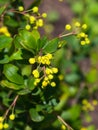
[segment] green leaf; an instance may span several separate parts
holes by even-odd
[[[32,120],[32,121],[37,122],[39,122],[43,120],[44,118],[44,116],[38,115],[40,114],[36,111],[37,110],[33,108],[29,110],[30,116]]]
[[[4,57],[1,61],[0,59],[0,64],[4,64],[9,62],[10,60],[10,58],[6,55],[4,55]]]
[[[34,52],[37,48],[37,44],[35,38],[34,38],[32,33],[26,30],[20,30],[19,32],[18,39],[17,39],[19,43],[20,43],[22,47],[32,52]]]
[[[8,37],[4,35],[0,35],[0,50],[5,48],[10,47],[12,40],[12,38],[10,37]]]
[[[31,72],[32,67],[31,69],[31,67],[33,66],[29,65],[24,65],[22,68],[22,75],[25,76],[30,76]]]
[[[90,83],[95,83],[97,80],[97,69],[93,68],[87,73],[86,74],[86,80]]]
[[[46,39],[48,38],[44,36],[43,38],[42,36],[42,38],[38,40],[38,50],[42,49],[45,45],[46,44],[48,39]]]
[[[0,16],[5,10],[6,6],[2,6],[1,8],[0,6]]]
[[[35,39],[37,43],[38,39],[40,39],[40,34],[37,30],[33,30],[32,33],[32,34]]]
[[[45,53],[52,53],[56,51],[58,47],[58,38],[56,38],[52,40],[47,42],[44,46],[43,48],[42,48]]]
[[[28,87],[30,90],[34,90],[36,86],[34,85],[34,81],[35,81],[34,77],[30,77],[28,80],[28,84],[27,82]]]
[[[69,109],[65,111],[63,111],[62,115],[61,115],[63,119],[68,120],[68,119],[75,120],[80,116],[80,111],[81,113],[80,106],[79,105],[75,105],[73,106]]]
[[[19,68],[11,64],[7,64],[5,65],[4,66],[4,71],[3,72],[7,79],[12,82],[20,85],[20,84],[24,84],[24,81],[22,76],[17,73],[18,69]]]
[[[18,92],[19,95],[25,95],[31,92],[28,88],[26,88]]]
[[[22,53],[21,50],[16,51],[18,52],[13,53],[11,57],[10,56],[10,61],[15,60],[21,60],[22,59],[22,55],[21,57]]]
[[[18,27],[18,23],[15,19],[10,17],[11,16],[6,16],[4,20],[4,22],[7,26],[14,27]]]
[[[17,85],[13,83],[6,80],[2,80],[1,82],[1,86],[9,88],[15,90],[19,90],[23,88],[25,88],[25,86],[23,85]]]

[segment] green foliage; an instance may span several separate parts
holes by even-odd
[[[70,29],[68,28],[61,34],[53,38],[47,36],[41,32],[39,28],[43,27],[43,19],[44,19],[39,11],[37,6],[40,6],[41,0],[33,1],[26,11],[23,6],[24,4],[22,0],[0,0],[0,14],[1,18],[0,25],[0,129],[3,129],[2,126],[5,127],[4,123],[6,122],[8,126],[7,130],[36,130],[34,129],[43,130],[66,130],[73,130],[71,129],[80,130],[94,130],[98,128],[91,123],[92,119],[89,115],[89,112],[94,110],[98,105],[97,96],[96,96],[98,89],[97,83],[98,83],[97,61],[98,59],[98,46],[97,44],[98,38],[96,37],[98,33],[97,24],[97,20],[98,10],[96,1],[91,1],[87,0],[83,1],[68,1],[73,12],[78,18],[80,22],[72,23],[73,26],[69,25]],[[53,23],[60,18],[59,17],[58,13],[51,11],[47,18],[47,22]],[[83,126],[83,119],[86,123],[90,123],[90,126]],[[83,22],[89,26],[83,30]],[[15,114],[12,120],[8,118],[11,114]],[[34,7],[39,12],[32,12]],[[81,36],[81,32],[85,36]],[[82,40],[84,44],[80,44]],[[88,38],[88,37],[90,37],[90,43]],[[78,26],[75,24],[78,23]]]

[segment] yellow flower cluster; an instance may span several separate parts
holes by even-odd
[[[92,100],[90,103],[88,100],[84,99],[83,101],[82,99],[82,105],[83,103],[82,109],[86,111],[94,111],[95,110],[95,106],[97,106],[98,105],[98,101],[96,100]]]
[[[43,56],[39,56],[34,58],[30,58],[29,61],[30,64],[34,64],[36,62],[44,65],[47,64],[45,65],[50,65],[51,61],[52,57],[53,59],[52,54],[49,53]]]
[[[39,8],[36,6],[35,5],[32,9],[24,11],[24,7],[23,6],[19,6],[18,9],[19,12],[23,12],[26,19],[27,19],[27,23],[25,27],[26,30],[30,30],[31,28],[36,29],[38,29],[38,27],[42,27],[44,24],[43,18],[46,18],[47,16],[47,14],[45,13],[40,14],[39,12]],[[28,12],[31,12],[29,15]]]
[[[6,26],[2,26],[0,29],[0,34],[3,34],[9,37],[11,36],[11,35],[8,30]]]
[[[0,116],[0,130],[4,129],[8,129],[9,128],[9,124],[5,122],[4,121],[4,117],[2,116]],[[16,119],[15,118],[15,114],[11,113],[13,114],[9,115],[9,119],[12,120]]]
[[[69,24],[67,24],[65,25],[65,29],[69,31],[72,30],[72,33],[70,34],[77,35],[77,38],[81,39],[80,40],[80,44],[83,45],[90,44],[90,41],[87,34],[86,35],[85,31],[87,28],[87,24],[82,24],[81,26],[80,22],[76,21],[77,22],[74,22],[73,26]]]
[[[32,72],[33,75],[35,79],[34,85],[37,86],[39,82],[40,84],[41,82],[41,87],[44,88],[48,85],[52,86],[53,87],[57,86],[55,85],[57,84],[53,81],[54,75],[54,74],[58,73],[58,69],[54,67],[52,67],[50,66],[51,62],[52,57],[53,58],[52,54],[48,53],[48,54],[41,56],[37,56],[34,58],[30,58],[29,61],[30,64],[34,64],[37,63],[38,65],[37,69],[34,69]]]

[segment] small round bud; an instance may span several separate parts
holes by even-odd
[[[35,78],[39,78],[39,72],[36,68],[35,70],[33,70],[32,74],[33,74]]]
[[[42,17],[45,18],[47,17],[47,14],[46,13],[42,13]]]
[[[82,27],[82,29],[87,29],[87,24],[83,24]]]
[[[29,61],[30,64],[34,64],[35,62],[35,58],[30,58]]]
[[[79,42],[82,44],[80,45],[85,45],[87,43],[84,41]]]
[[[82,26],[81,25],[79,22],[75,22],[75,26],[78,27]]]
[[[8,123],[4,123],[3,125],[4,129],[6,129],[10,126],[9,125]]]
[[[12,113],[9,117],[10,120],[14,120],[15,118],[15,114]]]
[[[66,31],[67,30],[71,30],[71,26],[72,25],[68,24],[66,25],[65,26]]]
[[[56,83],[55,82],[51,82],[50,86],[51,85],[53,87],[57,86],[56,85]]]
[[[18,9],[20,12],[24,11],[24,7],[23,6],[19,6]]]
[[[33,13],[37,13],[39,9],[38,8],[37,6],[36,6],[32,8]]]
[[[26,30],[30,30],[31,26],[28,24],[25,26]]]

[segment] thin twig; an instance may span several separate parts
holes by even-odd
[[[12,107],[15,107],[16,102],[19,96],[20,95],[17,95],[12,103],[6,111],[3,117],[5,119],[9,112]]]
[[[75,130],[65,122],[62,118],[61,116],[60,118],[59,114],[57,117],[59,120],[60,121],[69,129],[67,130]]]
[[[74,35],[78,34],[75,32],[71,32],[66,34],[60,35],[59,34],[59,38],[65,37],[73,35]]]

